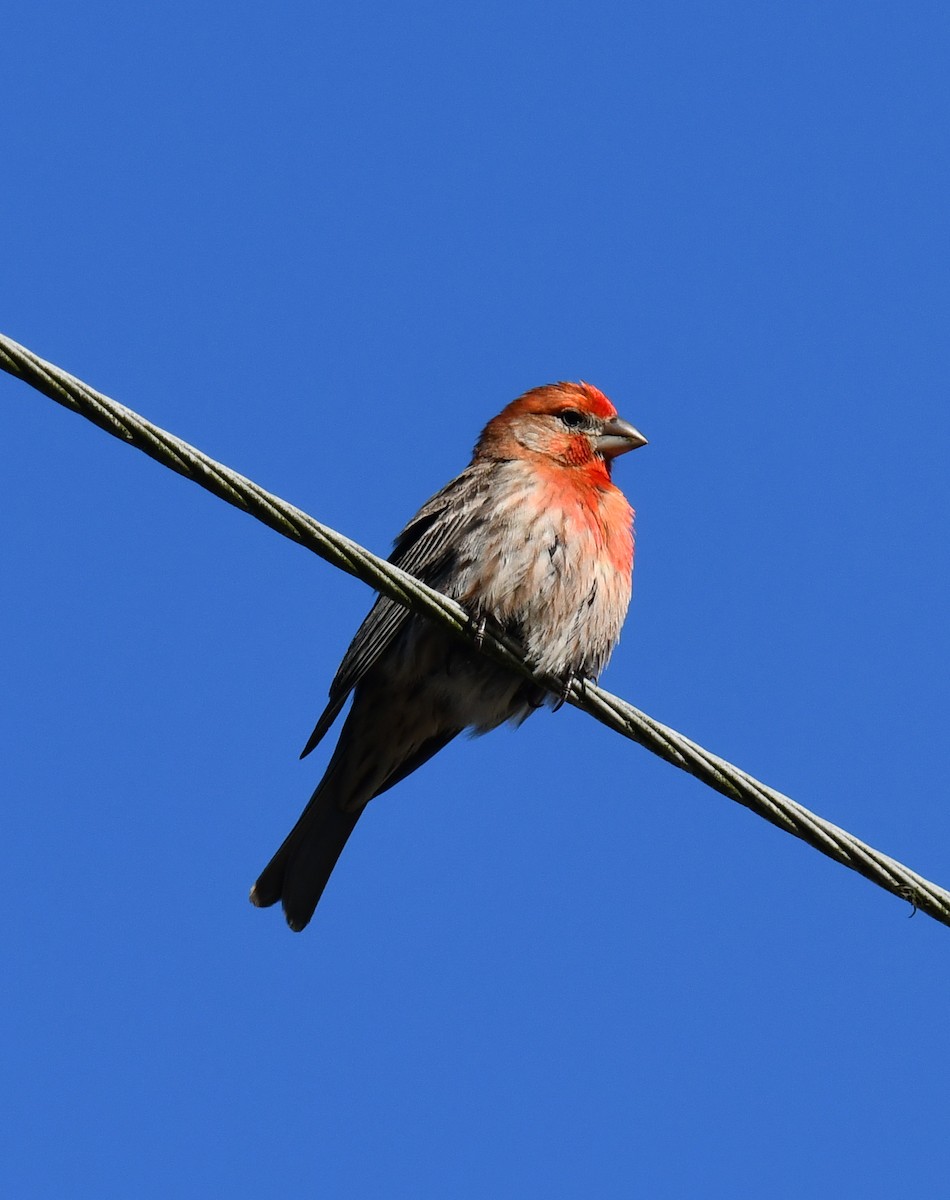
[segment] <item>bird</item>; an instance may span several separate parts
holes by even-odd
[[[490,624],[515,640],[536,669],[565,681],[561,697],[488,659],[474,646],[382,595],[377,599],[350,644],[329,689],[329,701],[302,752],[303,759],[321,742],[352,694],[352,703],[324,774],[303,813],[251,889],[250,902],[261,908],[281,902],[287,924],[296,932],[307,926],[343,849],[368,803],[405,779],[467,728],[477,736],[508,722],[518,725],[546,702],[558,708],[573,680],[596,680],[617,644],[630,600],[634,551],[634,511],[611,477],[613,459],[648,442],[601,391],[587,382],[560,382],[533,388],[511,402],[483,428],[469,465],[422,506],[397,537],[389,561],[463,605],[478,631]]]

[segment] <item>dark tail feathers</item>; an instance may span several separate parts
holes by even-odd
[[[299,932],[308,924],[340,855],[363,810],[343,812],[334,801],[332,789],[321,786],[284,842],[261,874],[250,893],[250,901],[258,907],[268,907],[281,900],[287,922],[292,930]]]

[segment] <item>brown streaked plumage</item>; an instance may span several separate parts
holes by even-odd
[[[397,538],[391,561],[464,605],[475,620],[489,617],[522,643],[529,659],[541,669],[562,678],[597,678],[617,642],[629,602],[633,559],[633,511],[611,479],[612,458],[646,443],[638,431],[620,419],[604,393],[586,383],[559,383],[536,388],[512,402],[484,428],[470,466],[427,502]],[[508,721],[519,723],[546,699],[534,685],[500,668],[446,632],[381,596],[358,630],[331,685],[328,704],[303,752],[306,756],[326,734],[352,692],[353,702],[327,769],[303,813],[252,889],[251,901],[262,908],[281,900],[289,927],[298,931],[308,924],[343,847],[368,802],[406,777],[466,728],[482,734]]]

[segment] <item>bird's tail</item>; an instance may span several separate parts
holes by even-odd
[[[267,907],[281,900],[287,923],[293,931],[301,931],[309,922],[340,855],[362,812],[362,808],[352,811],[343,811],[339,806],[339,793],[324,777],[295,826],[261,874],[250,893],[250,901],[258,907]]]
[[[407,707],[398,708],[394,719],[380,713],[381,695],[362,696],[358,693],[322,779],[301,816],[252,889],[249,897],[256,906],[266,907],[281,901],[288,926],[298,932],[308,924],[340,855],[366,804],[414,771],[460,732],[459,728],[439,729],[433,720],[419,732],[417,716]]]

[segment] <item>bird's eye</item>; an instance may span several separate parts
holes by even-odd
[[[568,409],[561,411],[558,415],[559,419],[569,428],[575,429],[581,427],[586,423],[583,414],[575,410]]]

